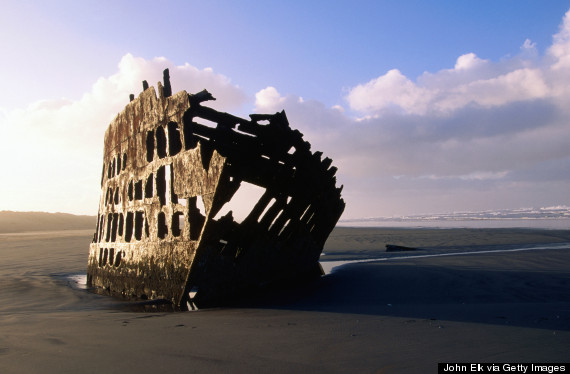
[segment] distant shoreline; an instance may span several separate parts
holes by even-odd
[[[90,229],[94,230],[96,225],[96,216],[75,215],[66,213],[29,212],[0,211],[0,234],[11,233],[22,233],[44,231],[81,230],[86,229]]]

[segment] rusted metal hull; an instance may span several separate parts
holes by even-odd
[[[200,105],[213,97],[205,91],[190,96],[184,90],[170,97],[168,75],[165,71],[165,88],[158,84],[158,98],[153,87],[147,88],[120,113],[106,131],[101,195],[97,227],[91,244],[88,265],[88,285],[131,299],[163,299],[181,309],[222,305],[232,301],[254,288],[301,279],[319,274],[318,259],[328,236],[343,212],[344,206],[330,160],[310,151],[310,146],[298,131],[291,129],[283,112],[272,115],[251,115],[249,121]],[[242,222],[236,222],[231,212],[223,212],[238,190],[248,184],[263,188],[260,200],[239,202],[250,206],[249,212]]]

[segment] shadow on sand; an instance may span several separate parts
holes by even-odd
[[[464,256],[409,259],[398,261],[377,261],[349,264],[335,268],[332,273],[305,284],[293,285],[256,293],[229,306],[233,308],[269,309],[391,316],[426,320],[469,322],[526,327],[564,331],[570,331],[570,270],[569,263],[570,249],[551,249],[547,251],[520,252],[515,255],[504,253]],[[106,297],[100,301],[102,307],[134,312],[163,312],[172,311],[171,305],[150,301],[143,302],[111,301]],[[93,300],[89,304],[94,307],[98,301]],[[75,292],[88,292],[77,288]]]
[[[410,318],[484,323],[561,330],[570,330],[570,271],[556,268],[548,269],[539,266],[534,270],[518,268],[507,262],[500,266],[502,257],[487,256],[492,263],[484,267],[484,261],[479,261],[480,266],[449,266],[450,259],[445,264],[440,261],[415,261],[394,263],[385,261],[350,264],[337,268],[330,274],[309,284],[276,291],[244,302],[236,306],[247,307],[395,316]],[[568,257],[569,250],[559,250],[561,256]]]

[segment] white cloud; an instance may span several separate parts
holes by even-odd
[[[540,67],[529,68],[528,60],[507,60],[496,64],[480,59],[473,52],[458,57],[454,69],[447,69],[434,74],[426,73],[415,82],[401,74],[398,70],[394,69],[379,77],[353,88],[346,97],[352,109],[362,113],[366,116],[379,116],[397,108],[406,114],[423,115],[430,114],[445,115],[470,105],[489,107],[501,106],[513,102],[543,98],[553,93]],[[514,61],[518,66],[511,70]],[[527,40],[525,44],[529,48]]]
[[[258,111],[263,112],[275,112],[280,111],[283,105],[285,98],[281,96],[275,87],[269,86],[255,94],[255,105]]]
[[[559,70],[566,69],[570,67],[570,10],[565,15],[562,23],[560,27],[559,31],[553,38],[553,44],[548,50],[548,54],[554,61],[551,66],[552,70]]]
[[[0,209],[58,211],[87,214],[95,214],[99,195],[99,182],[102,164],[103,133],[115,115],[122,110],[129,100],[129,94],[138,95],[142,90],[142,81],[147,80],[150,86],[156,86],[156,82],[162,81],[162,71],[169,67],[173,92],[185,89],[191,94],[207,88],[218,100],[209,104],[220,110],[236,109],[245,103],[247,96],[225,76],[215,73],[210,69],[200,70],[188,64],[177,66],[163,57],[147,60],[127,54],[119,61],[117,74],[99,78],[79,100],[57,99],[39,101],[22,108],[10,110],[0,109],[0,127],[4,141],[0,156],[4,160],[3,173],[6,177],[0,188],[0,195],[10,197],[3,201]]]
[[[389,71],[384,75],[372,80],[364,85],[359,85],[351,90],[348,97],[349,103],[352,109],[370,114],[374,114],[378,112],[396,107],[398,107],[409,113],[422,113],[426,111],[429,103],[427,99],[431,93],[428,90],[415,84],[396,69]]]
[[[483,171],[485,172],[479,172],[475,171],[466,175],[460,176],[459,177],[460,179],[465,180],[487,180],[492,179],[490,180],[502,179],[509,174],[508,173],[507,171],[495,172]]]
[[[529,58],[533,58],[538,56],[538,52],[536,48],[536,43],[532,42],[531,40],[527,38],[524,42],[522,46],[520,47],[521,51],[521,54],[523,54],[523,57]]]
[[[468,53],[461,56],[456,60],[455,69],[459,71],[462,70],[471,70],[481,66],[488,62],[479,58],[473,53]]]

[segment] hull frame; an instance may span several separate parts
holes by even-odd
[[[144,91],[117,116],[106,131],[100,201],[96,231],[90,246],[87,273],[88,285],[128,299],[166,300],[181,310],[223,305],[236,300],[252,290],[282,283],[294,282],[322,274],[318,260],[326,240],[343,212],[345,204],[341,196],[342,187],[336,188],[336,169],[329,158],[322,159],[320,151],[313,153],[299,131],[291,129],[284,112],[267,115],[253,115],[247,120],[203,106],[203,102],[215,99],[205,90],[191,96],[183,90],[172,97],[167,69],[163,85],[158,82],[158,93],[143,83]],[[258,200],[236,202],[250,206],[249,212],[241,222],[235,221],[230,207],[237,191],[250,185],[263,191]]]

